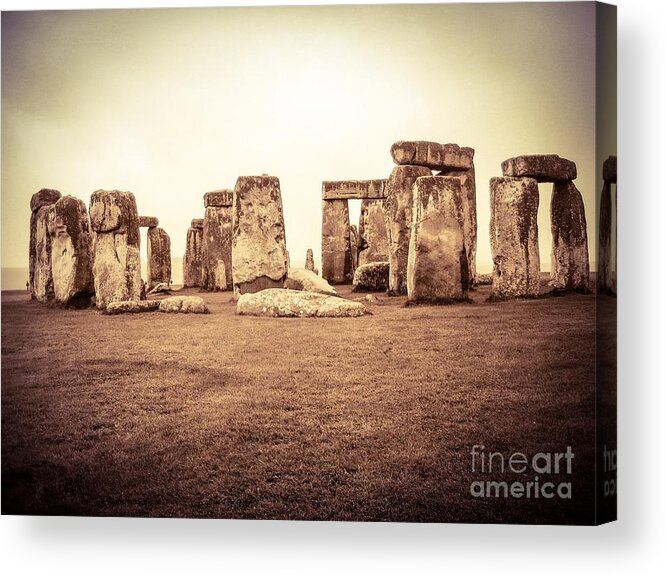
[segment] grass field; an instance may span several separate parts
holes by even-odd
[[[534,522],[590,522],[593,507],[594,367],[595,296],[571,295],[527,301],[488,303],[489,287],[473,292],[474,304],[404,307],[405,299],[383,296],[366,306],[373,314],[360,318],[320,319],[282,319],[239,317],[230,293],[205,294],[211,315],[148,314],[107,316],[95,312],[54,309],[28,300],[25,292],[2,293],[2,513],[22,514],[148,516],[397,521]],[[572,500],[472,498],[470,448],[477,443],[507,454],[514,452],[564,451],[569,444],[575,453]],[[351,298],[365,299],[344,287],[340,291]]]

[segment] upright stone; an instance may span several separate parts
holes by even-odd
[[[315,269],[313,253],[312,249],[307,249],[305,263],[305,269],[309,271],[313,271],[313,273]]]
[[[352,262],[351,266],[352,274],[352,279],[355,270],[358,266],[359,234],[357,226],[352,224],[350,227],[350,246]]]
[[[407,268],[412,221],[413,195],[412,187],[417,178],[431,175],[430,169],[422,166],[400,165],[393,169],[386,186],[387,196],[385,203],[386,230],[388,239],[389,283],[388,293],[394,295],[407,294]]]
[[[34,284],[34,297],[41,302],[46,302],[54,299],[55,295],[54,288],[52,270],[52,230],[55,220],[55,204],[42,206],[36,213],[35,242],[35,259],[34,276],[33,280]]]
[[[322,205],[322,277],[333,284],[340,284],[350,282],[353,276],[352,268],[353,264],[351,249],[351,238],[348,203],[347,199],[339,199],[335,200],[323,200]]]
[[[98,190],[92,194],[89,209],[90,223],[93,234],[93,270],[96,304],[98,308],[103,309],[111,302],[117,301],[140,300],[141,294],[140,245],[139,219],[134,195],[130,192]]]
[[[61,193],[57,190],[44,188],[37,192],[31,197],[30,206],[31,210],[29,248],[29,291],[32,299],[36,299],[35,286],[34,280],[37,258],[37,244],[36,240],[38,215],[39,210],[55,203],[61,197]]]
[[[609,156],[604,162],[602,172],[603,180],[610,183],[617,183],[617,156]]]
[[[443,144],[426,141],[398,141],[391,146],[391,154],[395,163],[399,165],[408,165],[423,166],[430,169],[439,170],[455,169],[466,170],[472,167],[474,152],[473,148],[461,147],[456,144]]]
[[[561,290],[585,292],[589,292],[589,262],[587,228],[583,199],[581,194],[572,181],[554,182],[551,200],[551,230],[552,234],[551,275],[554,287]]]
[[[602,188],[600,200],[600,207],[598,241],[599,246],[598,250],[597,279],[597,293],[612,293],[611,253],[612,231],[612,214],[611,183],[609,180],[605,180]]]
[[[170,285],[171,281],[171,263],[170,238],[164,229],[157,227],[150,227],[147,234],[148,248],[148,290],[150,290],[158,284],[163,283]]]
[[[492,291],[493,297],[500,299],[516,297],[534,297],[539,294],[540,274],[537,215],[539,200],[538,185],[536,179],[530,178],[496,177],[490,180],[491,211],[490,230],[491,250],[493,261],[493,276]]]
[[[388,261],[388,238],[386,224],[384,204],[384,200],[366,200],[362,200],[359,224],[359,246],[358,265],[375,262],[384,262]]]
[[[234,192],[233,218],[232,261],[234,291],[239,294],[256,292],[268,288],[281,287],[288,274],[284,219],[279,178],[265,175],[263,176],[242,176],[238,178]]]
[[[63,305],[77,307],[86,307],[94,295],[92,237],[87,208],[84,202],[71,196],[63,196],[54,205],[54,219],[51,229],[51,264],[55,301]]]
[[[203,233],[203,220],[192,220],[192,226],[187,230],[186,245],[186,250],[183,259],[183,281],[185,287],[200,287],[202,283],[202,255]]]
[[[233,198],[234,192],[230,190],[220,190],[215,192],[209,192],[204,195],[205,215],[203,221],[202,270],[201,288],[208,290],[219,290],[220,281],[216,281],[216,274],[218,270],[218,261],[223,261],[225,266],[226,280],[225,285],[231,286],[232,278],[232,245],[233,223]]]
[[[453,302],[467,299],[469,286],[469,268],[465,244],[463,202],[463,192],[460,179],[456,177],[426,176],[417,179],[414,186],[413,224],[411,232],[407,273],[407,286],[408,298],[412,301]]]

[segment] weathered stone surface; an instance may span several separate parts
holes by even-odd
[[[233,208],[229,206],[220,207],[210,206],[205,208],[201,263],[202,272],[200,285],[203,289],[211,291],[219,289],[220,282],[216,282],[216,274],[218,270],[218,261],[223,261],[225,266],[226,280],[225,284],[230,287],[232,283],[232,245],[233,223]]]
[[[613,287],[611,265],[612,219],[611,181],[606,180],[603,185],[600,200],[599,230],[598,247],[597,280],[597,293],[613,293]]]
[[[550,209],[551,217],[552,246],[551,257],[551,272],[552,284],[556,289],[588,292],[590,288],[589,262],[587,228],[584,203],[581,194],[572,181],[554,183],[552,192]]]
[[[363,200],[361,204],[361,210],[359,222],[359,227],[358,264],[361,265],[372,262],[383,262],[388,261],[388,237],[386,227],[386,220],[383,200]]]
[[[352,276],[353,278],[353,273],[358,265],[358,254],[359,236],[358,229],[356,225],[352,224],[350,227],[350,249],[352,262],[351,264]]]
[[[320,277],[312,271],[300,268],[289,268],[288,273],[288,279],[300,286],[297,288],[293,287],[290,289],[298,289],[317,293],[321,293],[329,295],[337,295],[337,290],[324,279]]]
[[[258,291],[267,287],[281,287],[287,276],[287,255],[283,209],[279,179],[271,176],[240,176],[236,183],[234,200],[232,273],[234,291],[240,294]]]
[[[227,281],[226,266],[224,260],[218,260],[217,265],[215,271],[215,290],[222,291],[226,291],[229,287]]]
[[[492,294],[494,298],[502,299],[516,297],[536,297],[539,293],[540,265],[539,254],[537,216],[539,200],[539,191],[536,179],[530,178],[495,177],[490,180],[491,212],[490,230],[491,250],[493,261],[493,273]]]
[[[143,300],[139,301],[135,300],[130,300],[128,301],[120,301],[110,302],[103,311],[104,314],[113,315],[127,313],[137,313],[157,311],[160,306],[160,301],[156,300]]]
[[[141,287],[139,219],[134,195],[130,192],[98,190],[92,194],[89,209],[90,223],[93,234],[93,270],[96,304],[98,308],[104,308],[112,301],[139,300],[141,296]]]
[[[160,293],[167,293],[171,291],[171,286],[167,283],[163,282],[155,285],[147,294],[148,295],[154,295]]]
[[[527,177],[536,179],[539,182],[553,182],[577,179],[577,171],[576,164],[572,161],[560,157],[554,154],[546,154],[544,155],[526,155],[510,158],[501,163],[503,176],[512,177]]]
[[[469,170],[454,170],[442,171],[437,175],[449,177],[457,177],[461,180],[463,207],[463,225],[465,244],[469,269],[470,286],[474,285],[476,274],[477,227],[476,191],[475,176],[475,170],[473,165]]]
[[[202,283],[203,224],[203,220],[201,220],[202,224],[201,229],[193,226],[188,229],[186,241],[186,248],[183,260],[183,282],[185,287],[199,287]]]
[[[202,230],[204,226],[204,219],[202,218],[195,218],[191,220],[191,227],[195,229],[200,229]]]
[[[407,274],[408,300],[438,302],[459,301],[468,299],[469,281],[469,267],[464,239],[463,192],[460,179],[456,177],[429,176],[418,178],[414,185],[413,223],[411,232]]]
[[[277,317],[358,317],[367,313],[365,307],[359,302],[350,301],[339,297],[304,291],[299,291],[287,289],[268,289],[258,292],[241,295],[237,303],[237,314],[242,315],[247,315]]]
[[[428,168],[421,166],[400,165],[394,168],[388,180],[387,187],[387,197],[385,201],[385,213],[389,252],[388,259],[390,266],[388,293],[395,295],[407,293],[407,264],[411,231],[413,202],[413,194],[412,187],[418,177],[430,176],[431,172]]]
[[[610,156],[603,162],[603,181],[611,183],[617,183],[617,156]]]
[[[41,207],[35,213],[36,217],[35,228],[35,257],[33,275],[33,294],[34,298],[41,302],[46,302],[54,299],[55,295],[52,272],[52,239],[51,232],[55,219],[55,206],[52,204]]]
[[[352,260],[348,200],[323,200],[322,205],[322,277],[333,284],[348,283],[352,277]]]
[[[232,190],[225,189],[204,193],[204,207],[231,207],[233,204],[233,197],[234,191]]]
[[[381,199],[386,197],[386,193],[385,189],[386,183],[386,179],[377,179],[373,180],[330,181],[322,181],[322,199],[327,200],[360,199]]]
[[[208,313],[208,310],[203,299],[197,296],[172,296],[163,299],[160,301],[159,310],[160,312],[169,313],[190,313],[201,314]]]
[[[446,144],[424,141],[398,141],[391,146],[391,154],[395,163],[401,165],[423,166],[433,170],[456,169],[466,170],[472,167],[474,152],[472,148],[459,146],[451,143]]]
[[[353,291],[387,291],[389,283],[389,262],[370,262],[359,266],[354,273],[353,284]]]
[[[157,227],[151,227],[148,231],[147,236],[148,248],[147,246],[148,260],[148,288],[149,292],[155,285],[161,283],[171,284],[171,262],[170,239],[168,235],[164,229]]]
[[[492,274],[477,274],[476,279],[475,281],[476,285],[481,286],[492,285]]]
[[[84,307],[89,305],[94,293],[92,239],[87,208],[84,202],[71,196],[63,196],[54,205],[54,220],[51,229],[51,266],[55,299],[59,304],[77,307]]]
[[[306,256],[305,265],[305,269],[309,271],[313,271],[314,273],[315,267],[314,263],[313,250],[311,249],[307,249]]]
[[[38,216],[37,213],[40,208],[53,204],[61,197],[61,193],[57,190],[49,189],[44,188],[34,194],[31,198],[30,206],[31,208],[30,229],[29,248],[29,291],[32,299],[36,298],[34,287],[34,274],[37,256],[36,247],[36,229]]]
[[[139,216],[139,227],[155,228],[159,226],[159,222],[158,218],[154,217],[146,216]]]

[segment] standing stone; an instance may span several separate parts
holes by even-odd
[[[579,291],[585,293],[589,291],[589,261],[586,216],[582,195],[572,181],[554,183],[551,200],[551,230],[552,234],[551,275],[555,289]]]
[[[29,248],[29,291],[32,299],[36,298],[34,286],[34,278],[37,258],[36,243],[36,237],[38,214],[40,209],[55,203],[61,197],[61,193],[57,190],[44,188],[37,192],[31,197],[30,206],[31,210]]]
[[[362,201],[359,223],[359,244],[358,248],[359,252],[358,261],[359,265],[375,262],[384,262],[388,261],[388,238],[386,224],[384,204],[384,200],[369,200],[367,199]]]
[[[288,271],[284,220],[279,178],[265,175],[263,176],[242,176],[238,178],[234,191],[233,206],[232,272],[234,291],[239,294],[250,293],[269,288],[282,287]]]
[[[92,239],[87,208],[84,202],[71,196],[63,196],[54,205],[54,219],[51,231],[51,264],[55,301],[61,304],[76,307],[83,307],[88,306],[94,294]]]
[[[226,267],[224,260],[218,260],[215,272],[215,290],[220,291],[227,291],[228,289]]]
[[[324,200],[322,204],[322,277],[333,284],[341,284],[351,281],[353,274],[352,267],[353,263],[351,249],[351,238],[348,203],[347,199]]]
[[[200,287],[202,282],[202,257],[203,235],[203,219],[193,219],[191,226],[187,231],[186,246],[186,250],[183,259],[183,277],[184,287]]]
[[[55,219],[55,208],[53,204],[40,207],[36,213],[35,236],[35,254],[34,275],[33,279],[34,297],[41,302],[46,302],[54,299],[55,295],[53,282],[52,267],[52,230]]]
[[[306,256],[305,265],[305,269],[309,271],[314,271],[315,270],[313,253],[312,249],[307,249]]]
[[[148,259],[148,290],[152,290],[157,284],[164,283],[170,286],[171,278],[171,263],[170,238],[164,229],[157,227],[150,227],[147,234],[148,248],[147,247]]]
[[[93,234],[93,270],[96,302],[97,308],[104,309],[110,302],[117,301],[139,300],[141,296],[141,278],[139,221],[135,197],[131,192],[98,190],[92,194],[89,209],[90,223]]]
[[[612,230],[612,211],[611,188],[611,181],[605,180],[602,188],[600,200],[599,231],[599,240],[597,282],[597,293],[612,293],[611,254]]]
[[[502,299],[516,297],[534,297],[539,294],[540,278],[540,270],[537,216],[539,200],[539,191],[536,179],[530,178],[496,177],[490,180],[491,209],[490,230],[491,249],[493,261],[493,273],[492,294],[494,298]]]
[[[231,286],[232,278],[232,244],[233,222],[233,190],[221,190],[204,194],[205,215],[203,225],[202,266],[201,287],[206,290],[214,290],[219,289],[220,282],[216,282],[216,275],[218,268],[218,261],[223,261],[225,265],[226,280],[225,285]]]
[[[355,270],[358,266],[359,233],[356,225],[350,225],[350,248],[352,261],[351,265],[352,277]]]
[[[460,179],[456,177],[427,176],[418,178],[414,185],[413,223],[410,240],[407,274],[407,284],[408,298],[413,301],[449,302],[467,300],[469,285],[469,268],[465,243],[463,204],[463,192]]]
[[[388,259],[390,268],[388,293],[392,295],[407,294],[407,268],[412,221],[413,195],[412,187],[418,177],[430,176],[431,172],[428,168],[421,166],[399,165],[393,169],[386,186],[387,196],[385,203],[385,209],[386,227],[388,239]]]

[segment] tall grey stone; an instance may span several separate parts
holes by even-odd
[[[351,274],[353,278],[354,272],[358,265],[359,236],[358,227],[353,224],[350,227],[350,247],[352,263],[351,264]]]
[[[582,195],[572,181],[554,182],[552,192],[550,209],[551,215],[552,248],[551,255],[551,276],[554,287],[561,290],[588,292],[590,287],[587,227],[584,205]]]
[[[38,213],[41,208],[46,207],[53,204],[61,197],[61,193],[57,190],[44,188],[35,193],[31,198],[30,205],[31,210],[29,248],[29,291],[32,299],[36,299],[34,280],[35,271],[37,259],[36,236],[37,229]]]
[[[157,227],[149,227],[147,235],[147,239],[148,245],[147,249],[148,259],[148,290],[150,290],[158,284],[163,283],[170,284],[171,280],[171,261],[170,238],[164,229]]]
[[[407,272],[407,291],[409,301],[453,302],[467,299],[470,280],[464,229],[463,192],[460,177],[427,176],[418,178],[414,185],[413,223],[411,232]]]
[[[388,261],[388,238],[386,224],[384,204],[384,200],[374,200],[364,199],[361,204],[361,209],[359,221],[359,246],[358,265],[375,262],[384,262]]]
[[[351,249],[351,238],[348,203],[347,199],[337,199],[335,200],[323,200],[322,205],[322,277],[333,284],[340,284],[350,282],[353,275],[353,263]]]
[[[77,307],[83,307],[88,306],[94,294],[92,237],[87,208],[84,202],[71,196],[63,196],[54,205],[54,218],[51,229],[51,266],[55,301],[62,305]]]
[[[393,169],[386,185],[387,197],[385,201],[385,209],[386,227],[388,239],[389,283],[388,293],[394,295],[407,294],[407,268],[412,221],[413,195],[412,187],[417,178],[431,175],[430,169],[422,166],[400,165]]]
[[[34,298],[41,302],[46,302],[54,299],[55,295],[52,271],[52,229],[55,219],[55,208],[53,203],[39,208],[36,213],[35,236],[35,259],[33,279]]]
[[[130,192],[98,190],[92,194],[89,208],[90,224],[93,235],[93,270],[96,304],[98,308],[103,309],[111,302],[117,301],[140,300],[141,294],[141,285],[139,218],[134,195]]]
[[[255,292],[263,289],[282,286],[288,272],[284,218],[279,179],[272,176],[242,176],[238,178],[234,191],[233,206],[232,272],[234,292],[240,294]]]
[[[183,277],[184,287],[200,287],[202,283],[202,260],[203,238],[203,220],[197,220],[201,222],[201,226],[194,226],[195,220],[193,220],[190,228],[188,228],[186,240],[186,248],[183,260]]]
[[[208,192],[204,196],[205,215],[203,221],[202,269],[201,288],[211,291],[220,289],[220,282],[216,280],[216,274],[219,274],[219,261],[224,262],[226,278],[226,286],[232,286],[232,246],[233,224],[233,198],[234,192],[230,190],[219,190],[214,192]]]
[[[539,294],[540,274],[537,215],[539,202],[539,193],[537,180],[533,178],[494,177],[490,182],[491,210],[490,229],[491,251],[493,262],[493,273],[492,294],[494,298],[503,299],[516,297],[534,297]]]
[[[313,253],[312,249],[307,249],[306,256],[305,265],[305,269],[309,271],[313,271],[313,273],[315,269]]]

